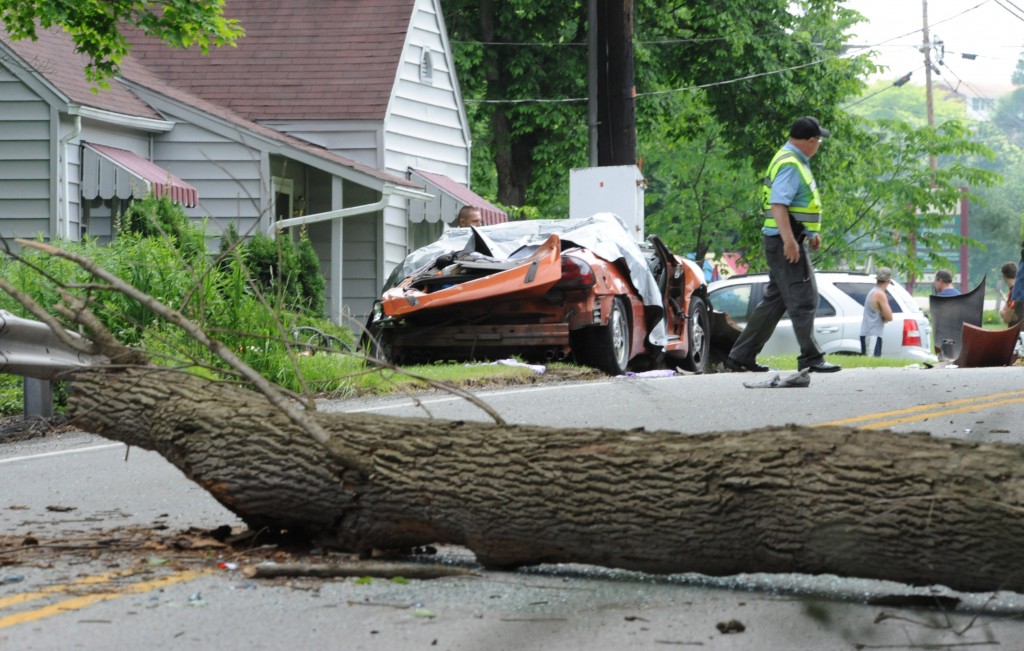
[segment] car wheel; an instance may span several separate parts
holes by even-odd
[[[624,374],[627,369],[630,357],[631,333],[625,301],[620,297],[615,297],[612,302],[611,311],[609,315],[607,325],[590,329],[585,357],[591,365],[607,373],[614,375]]]
[[[364,331],[361,346],[365,353],[368,357],[368,361],[372,364],[377,361],[388,363],[396,363],[396,360],[392,358],[390,341],[391,335],[391,330],[374,325],[369,327]]]
[[[704,373],[706,369],[710,352],[710,322],[706,303],[700,298],[695,296],[690,299],[690,310],[688,328],[688,352],[686,357],[683,361],[683,366],[686,370],[697,373]]]

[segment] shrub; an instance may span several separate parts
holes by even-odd
[[[235,229],[229,229],[223,239],[221,259],[215,261],[207,254],[205,230],[189,221],[180,208],[168,200],[148,198],[134,203],[121,221],[118,237],[105,247],[89,239],[78,242],[58,242],[59,247],[91,259],[100,266],[198,324],[206,332],[221,341],[261,374],[293,390],[302,387],[288,352],[293,328],[310,326],[350,346],[354,339],[350,330],[331,323],[323,316],[325,282],[319,271],[319,261],[305,233],[297,245],[287,236],[272,240],[262,234],[242,243]],[[165,322],[142,303],[103,287],[78,265],[63,259],[26,249],[22,264],[7,257],[0,262],[0,275],[45,307],[60,302],[59,285],[89,287],[82,293],[94,313],[120,342],[145,349],[154,363],[184,367],[195,373],[224,377],[234,376],[220,359],[181,330]],[[31,318],[20,305],[4,293],[0,298],[0,307]],[[21,406],[21,381],[3,404]]]

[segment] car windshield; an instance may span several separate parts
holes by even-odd
[[[835,286],[855,300],[862,306],[865,304],[867,295],[876,284],[869,282],[836,282]],[[888,290],[886,293],[890,308],[894,313],[903,312],[902,308],[890,292]]]

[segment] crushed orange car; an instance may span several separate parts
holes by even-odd
[[[614,374],[673,365],[698,373],[705,370],[710,352],[710,316],[703,270],[693,262],[674,254],[655,236],[644,243],[635,242],[618,217],[606,213],[584,218],[523,221],[447,231],[439,241],[411,253],[393,273],[364,330],[363,345],[373,357],[398,364],[425,363],[438,360],[481,360],[515,356],[531,361],[572,360]]]

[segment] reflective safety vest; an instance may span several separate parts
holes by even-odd
[[[794,165],[798,170],[804,185],[810,190],[812,200],[806,205],[789,205],[788,209],[791,218],[801,223],[808,232],[820,232],[821,208],[821,199],[814,180],[809,169],[793,151],[786,149],[781,149],[772,160],[765,177],[763,189],[763,208],[765,212],[764,228],[779,228],[772,213],[770,200],[772,185],[779,171],[783,165]]]

